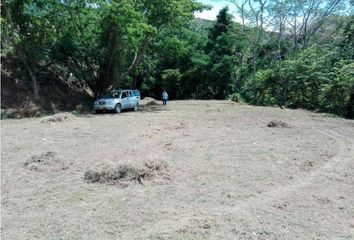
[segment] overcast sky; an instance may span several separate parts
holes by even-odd
[[[198,0],[198,1],[208,5],[210,5],[214,8],[210,9],[212,10],[195,13],[195,15],[197,18],[201,18],[211,20],[215,20],[220,10],[225,6],[229,6],[230,12],[233,16],[234,14],[234,19],[235,21],[239,21],[240,18],[238,16],[235,12],[235,8],[232,3],[222,0]]]

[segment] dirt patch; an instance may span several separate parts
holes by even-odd
[[[64,170],[68,169],[70,164],[66,161],[60,158],[59,157],[56,152],[47,151],[49,152],[41,153],[43,154],[34,155],[27,160],[24,164],[24,167],[30,170],[35,171],[41,172],[48,171],[57,171]]]
[[[142,106],[153,106],[160,105],[158,101],[156,99],[149,97],[145,97],[145,98],[141,100],[139,104]]]
[[[168,166],[166,162],[162,161],[158,161],[156,162],[148,162],[144,163],[143,167],[138,168],[130,165],[121,165],[114,167],[106,167],[100,171],[93,170],[89,170],[85,172],[84,176],[84,180],[85,180],[89,183],[102,183],[111,184],[126,185],[130,182],[133,182],[143,184],[144,181],[154,179],[158,177],[162,177],[168,174]]]
[[[163,128],[163,130],[170,131],[172,131],[184,129],[186,128],[186,123],[184,122],[178,122],[176,125],[172,126],[170,126]],[[159,129],[158,131],[160,131]]]
[[[165,149],[170,150],[175,150],[176,149],[175,145],[174,147],[172,143],[165,143],[164,145]]]
[[[286,128],[290,128],[290,126],[286,123],[282,121],[278,120],[273,120],[275,121],[271,121],[266,125],[269,127],[277,127]]]
[[[74,120],[76,118],[73,114],[69,113],[60,113],[58,114],[57,114],[43,118],[41,121],[41,123],[56,122],[64,122]]]
[[[315,163],[316,162],[312,161],[307,160],[301,164],[300,167],[300,169],[303,171],[307,171],[305,172],[309,171],[314,167]]]
[[[186,123],[184,122],[179,122],[177,126],[175,127],[176,131],[178,129],[185,129],[186,127]]]

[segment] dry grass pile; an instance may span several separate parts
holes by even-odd
[[[70,121],[76,118],[73,114],[69,113],[59,113],[57,114],[43,118],[41,121],[41,123],[58,122],[63,122]]]
[[[24,167],[30,170],[35,171],[41,172],[48,171],[56,171],[65,170],[69,168],[70,163],[62,159],[54,152],[48,151],[50,152],[41,153],[43,154],[34,155],[27,160],[24,164]]]
[[[139,104],[142,106],[150,106],[159,105],[159,103],[156,99],[149,97],[145,97],[145,98],[141,100]]]
[[[275,121],[270,121],[267,126],[270,127],[277,127],[290,128],[288,124],[282,121],[278,120],[273,120]]]
[[[156,178],[161,177],[168,174],[168,166],[166,162],[162,161],[156,162],[148,162],[144,163],[143,167],[139,168],[128,165],[121,165],[114,167],[106,167],[100,171],[93,170],[89,170],[85,172],[84,176],[84,180],[90,183],[95,183],[118,184],[128,184],[129,182],[133,182],[143,184],[144,181],[148,180],[152,180]]]

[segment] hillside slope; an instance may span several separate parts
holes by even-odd
[[[75,110],[80,111],[90,111],[92,100],[91,96],[85,91],[80,89],[70,82],[66,81],[67,77],[64,75],[57,74],[47,69],[43,69],[40,74],[37,74],[40,90],[40,97],[39,101],[35,101],[34,98],[31,83],[27,78],[27,73],[23,70],[23,66],[18,59],[11,59],[2,57],[1,62],[1,108],[3,117],[11,117],[15,118],[39,116],[43,114],[54,113],[60,111],[71,111]]]

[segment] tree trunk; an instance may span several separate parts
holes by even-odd
[[[25,67],[32,81],[33,91],[35,100],[38,100],[39,98],[39,88],[38,84],[37,79],[28,61],[27,62],[27,58],[23,52],[20,46],[17,46],[16,40],[14,35],[15,31],[15,30],[10,13],[8,10],[6,3],[6,1],[3,1],[2,3],[5,11],[7,20],[10,26],[10,36],[12,43]]]
[[[298,46],[297,31],[297,21],[295,17],[294,30],[294,35],[293,39],[294,43],[292,54],[292,58],[294,59],[295,57],[296,51],[297,53]]]
[[[238,79],[235,85],[235,89],[238,93],[239,92],[241,91],[241,87],[243,84],[243,60],[244,54],[242,50],[239,55],[240,55],[239,58],[239,64],[240,70],[239,74]]]
[[[256,87],[256,70],[257,72],[256,65],[256,59],[257,55],[256,52],[256,48],[254,45],[253,52],[253,101],[255,105],[257,97],[256,94],[257,96]]]
[[[22,55],[23,54],[19,52],[19,54],[23,63],[24,63],[27,70],[29,74],[31,79],[32,79],[32,83],[34,95],[35,100],[38,100],[39,98],[39,88],[38,84],[37,79],[30,66],[28,62],[27,61],[26,57]]]
[[[132,62],[128,70],[128,75],[132,75],[131,74],[133,71],[138,65],[142,59],[149,45],[151,40],[152,40],[152,35],[149,33],[145,35],[143,42],[139,48],[138,52],[136,53]],[[130,84],[133,89],[134,85],[134,78]]]

